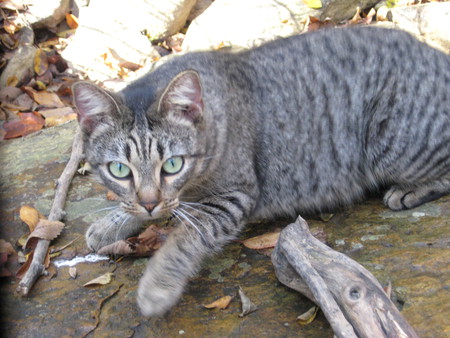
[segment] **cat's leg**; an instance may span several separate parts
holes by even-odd
[[[137,296],[137,302],[142,313],[147,316],[156,316],[164,314],[178,301],[189,278],[195,275],[200,268],[203,260],[208,256],[220,250],[222,246],[237,236],[254,205],[254,199],[245,194],[238,191],[226,193],[221,197],[217,195],[213,197],[205,199],[194,205],[182,204],[174,212],[178,219],[178,227],[168,238],[164,244],[149,261],[145,272],[140,281]]]
[[[86,241],[88,246],[91,250],[98,251],[99,249],[116,241],[128,238],[136,234],[141,230],[142,222],[130,215],[120,210],[117,210],[110,213],[104,217],[91,224],[86,233]]]
[[[384,197],[384,204],[393,210],[401,210],[413,208],[425,203],[436,199],[450,193],[450,179],[441,179],[441,180],[422,185],[415,187],[410,187],[394,186],[388,190]]]

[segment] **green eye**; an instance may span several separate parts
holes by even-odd
[[[165,174],[170,175],[176,174],[181,171],[182,168],[184,163],[183,158],[179,156],[176,156],[169,159],[163,164],[162,169]]]
[[[122,163],[118,162],[111,162],[108,164],[108,168],[111,175],[117,178],[122,179],[126,178],[130,176],[131,176],[131,170],[129,167]]]

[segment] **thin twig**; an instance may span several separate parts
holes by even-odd
[[[72,146],[72,150],[70,158],[63,172],[57,182],[54,200],[48,219],[52,221],[59,221],[63,219],[65,215],[64,208],[68,190],[73,177],[77,170],[80,162],[83,158],[83,149],[82,132],[78,126]],[[19,284],[17,291],[19,293],[23,296],[27,295],[37,279],[43,274],[45,269],[44,262],[51,241],[40,239],[37,244],[30,267]]]

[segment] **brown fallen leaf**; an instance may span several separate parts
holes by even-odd
[[[52,221],[44,219],[40,219],[36,227],[33,231],[29,236],[25,244],[24,248],[34,248],[36,245],[38,240],[41,239],[48,240],[52,240],[58,236],[61,232],[64,226],[64,223],[57,221]]]
[[[135,244],[130,242],[126,240],[120,240],[105,246],[98,250],[98,254],[101,255],[133,255],[137,253],[137,249]]]
[[[53,127],[59,125],[60,125],[69,121],[76,120],[77,118],[77,114],[73,112],[73,113],[63,115],[59,116],[52,116],[45,119],[45,127]]]
[[[124,255],[147,256],[151,255],[162,246],[167,237],[174,229],[174,227],[159,227],[155,225],[151,225],[143,232],[136,237],[131,237],[125,240],[120,240],[113,243],[102,248],[98,251],[99,254],[108,255]]]
[[[46,121],[36,112],[31,113],[18,113],[20,120],[9,121],[4,123],[3,128],[6,132],[4,138],[9,139],[22,136],[25,136],[33,132],[38,131],[42,129]]]
[[[238,292],[241,300],[242,306],[242,311],[239,315],[239,317],[243,317],[257,310],[257,306],[248,298],[240,286]]]
[[[25,255],[26,259],[25,263],[22,265],[16,273],[16,278],[22,279],[28,270],[30,266],[33,259],[34,254],[34,250],[32,250],[32,251]],[[43,264],[46,269],[50,266],[50,248],[48,248]]]
[[[19,216],[22,221],[27,224],[30,230],[30,233],[33,232],[40,219],[44,219],[45,217],[36,209],[30,206],[25,205],[21,207],[19,212]]]
[[[297,319],[301,325],[307,325],[309,324],[315,319],[318,312],[319,308],[318,306],[314,306],[309,309],[309,310],[302,314],[297,317]]]
[[[281,230],[277,230],[279,231],[271,232],[257,236],[247,239],[242,242],[247,248],[257,250],[266,249],[275,247],[276,244],[278,240]]]
[[[77,17],[70,13],[66,13],[66,20],[67,24],[71,29],[75,29],[78,28],[79,24],[78,19]]]
[[[233,297],[226,295],[228,296],[224,296],[211,303],[205,305],[205,304],[202,306],[208,309],[226,309],[230,303],[233,298]]]
[[[112,280],[112,276],[113,278],[114,274],[110,272],[107,273],[91,280],[83,285],[85,287],[95,285],[104,285],[109,284]]]
[[[150,249],[155,250],[159,249],[166,239],[169,234],[176,228],[172,227],[159,227],[155,225],[149,225],[143,233],[139,234],[138,238],[139,242],[146,246]]]
[[[37,49],[34,59],[34,70],[36,74],[36,75],[40,76],[44,74],[48,69],[49,65],[46,53],[41,49]]]
[[[30,87],[22,87],[22,89],[36,102],[40,105],[46,106],[48,108],[58,108],[65,107],[65,106],[61,101],[56,93],[44,91],[39,91],[39,92]]]

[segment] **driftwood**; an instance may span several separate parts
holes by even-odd
[[[73,177],[77,170],[80,162],[83,157],[83,149],[82,134],[79,126],[74,138],[71,155],[68,163],[57,181],[56,186],[55,195],[52,207],[47,220],[54,221],[59,221],[63,219],[65,215],[64,207],[67,195],[67,192]],[[47,254],[50,243],[48,240],[40,239],[38,242],[34,252],[33,258],[29,268],[19,284],[16,291],[25,297],[27,295],[37,279],[44,273],[45,269],[44,261]]]
[[[299,216],[296,221],[285,228],[281,233],[276,247],[272,255],[272,260],[277,277],[285,285],[303,294],[314,302],[321,308],[335,333],[336,337],[418,337],[414,330],[406,321],[392,302],[388,297],[379,283],[372,274],[359,264],[345,255],[333,250],[312,236],[306,222]]]

